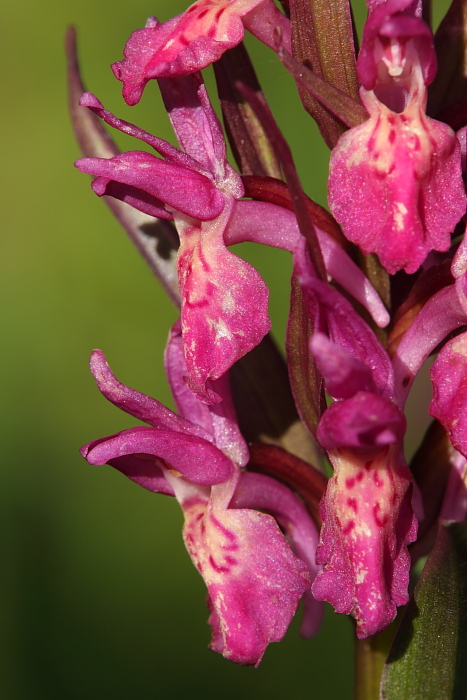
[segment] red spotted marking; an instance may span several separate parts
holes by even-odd
[[[348,498],[347,500],[347,504],[356,514],[358,511],[358,503],[356,498]]]
[[[376,525],[382,528],[386,525],[390,517],[386,514],[382,515],[380,514],[381,508],[379,502],[377,502],[373,508],[373,512],[374,518]]]
[[[209,555],[209,561],[211,568],[218,573],[229,573],[231,568],[231,566],[225,566],[217,565],[212,555]]]
[[[381,477],[379,473],[376,471],[374,471],[373,474],[373,480],[375,484],[377,487],[381,487],[384,486],[384,481]]]
[[[183,34],[183,33],[179,35],[178,40],[179,44],[186,48],[191,42],[192,41]]]

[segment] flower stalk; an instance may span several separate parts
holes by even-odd
[[[380,700],[381,694],[381,682],[383,669],[385,665],[388,654],[392,644],[397,625],[397,620],[382,632],[364,639],[357,639],[355,645],[355,663],[354,700]]]

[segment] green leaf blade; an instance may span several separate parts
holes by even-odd
[[[459,522],[448,527],[440,527],[435,545],[404,614],[383,671],[381,699],[388,700],[466,700],[467,691],[467,526]]]

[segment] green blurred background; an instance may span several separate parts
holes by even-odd
[[[0,521],[2,537],[0,581],[0,696],[6,700],[209,697],[278,700],[286,695],[330,699],[352,696],[352,635],[350,621],[328,612],[324,627],[313,641],[300,640],[296,619],[283,643],[271,645],[259,669],[237,667],[206,649],[209,639],[204,585],[186,555],[181,538],[181,514],[174,500],[148,493],[108,467],[90,467],[77,453],[83,443],[133,425],[132,419],[107,403],[98,392],[88,370],[88,355],[95,346],[103,349],[120,380],[172,406],[162,367],[162,355],[167,333],[177,314],[101,200],[91,193],[88,178],[74,170],[72,163],[79,155],[67,117],[63,36],[68,23],[76,26],[85,85],[111,110],[166,139],[173,139],[154,84],[149,86],[140,105],[130,109],[122,102],[120,85],[108,66],[120,57],[131,30],[142,27],[152,13],[165,20],[186,8],[184,0],[137,0],[133,3],[57,0],[41,3],[26,2],[3,4],[1,11],[3,56],[1,293],[2,363],[2,461],[0,495]],[[289,139],[308,194],[324,204],[328,155],[309,117],[300,108],[294,84],[270,52],[249,39],[260,78],[281,127]],[[282,342],[287,311],[290,261],[287,255],[251,246],[247,253],[271,287],[271,309],[276,337]],[[136,147],[126,136],[117,139],[126,150]]]

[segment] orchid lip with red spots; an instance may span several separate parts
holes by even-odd
[[[273,0],[198,0],[180,15],[161,24],[155,17],[150,17],[144,29],[133,32],[125,47],[124,60],[113,64],[112,68],[116,77],[123,82],[123,96],[128,104],[133,105],[139,101],[145,86],[149,80],[156,78],[185,75],[199,71],[219,59],[225,51],[239,44],[243,39],[245,27],[270,47],[275,48],[276,43],[274,33],[277,27],[281,31],[283,43],[290,48],[290,22],[275,6]]]
[[[410,14],[411,3],[406,0],[390,0],[371,5],[357,65],[363,103],[370,115],[367,121],[343,134],[331,156],[329,183],[329,205],[335,217],[341,224],[347,238],[358,245],[366,253],[376,253],[389,273],[393,274],[402,269],[410,274],[416,272],[431,250],[446,251],[450,245],[450,235],[466,209],[466,198],[462,179],[460,146],[453,131],[447,125],[426,116],[427,84],[432,81],[436,70],[436,62],[430,30],[418,16]]]
[[[283,485],[261,474],[244,475],[240,469],[248,459],[248,450],[237,426],[227,379],[218,380],[216,389],[224,400],[210,408],[195,398],[181,379],[186,371],[179,322],[171,332],[166,353],[167,372],[181,415],[175,414],[157,401],[121,384],[112,373],[101,351],[93,351],[91,367],[99,388],[107,399],[132,415],[149,423],[151,427],[135,427],[85,445],[80,451],[90,464],[109,464],[146,489],[177,497],[184,514],[183,537],[190,556],[208,588],[212,637],[211,648],[237,663],[259,665],[268,643],[282,639],[303,595],[311,599],[310,584],[317,572],[314,556],[318,535],[313,521],[296,496]],[[322,606],[315,601],[307,606],[304,626],[306,630],[316,630],[322,618]],[[277,522],[282,525],[297,553],[293,552]]]
[[[80,104],[89,108],[111,126],[137,138],[156,150],[165,160],[143,151],[132,151],[107,158],[82,158],[75,163],[78,170],[97,176],[91,185],[96,194],[113,196],[148,214],[173,220],[180,238],[177,264],[181,301],[181,320],[187,369],[186,382],[201,400],[216,403],[220,398],[206,385],[225,374],[234,363],[259,344],[270,328],[268,312],[268,289],[257,271],[248,263],[227,250],[227,245],[247,241],[261,242],[295,252],[301,237],[294,214],[273,204],[240,200],[244,193],[241,179],[227,162],[226,147],[221,128],[199,76],[176,77],[160,80],[161,91],[182,150],[114,116],[89,92],[81,97]],[[367,308],[380,326],[386,325],[389,319],[386,309],[364,274],[337,244],[321,231],[317,232],[329,273]]]
[[[149,153],[137,151],[117,155],[109,159],[87,158],[78,160],[76,165],[80,170],[97,176],[92,188],[100,195],[107,194],[119,197],[147,213],[174,220],[181,240],[177,260],[182,306],[181,313],[187,371],[186,380],[194,392],[206,402],[216,402],[220,400],[216,393],[206,388],[206,382],[218,379],[239,359],[258,344],[270,328],[267,305],[269,289],[253,267],[227,250],[224,237],[237,198],[243,195],[241,180],[227,162],[223,135],[204,88],[196,76],[167,80],[161,86],[184,152],[126,122],[119,120],[106,110],[93,95],[85,94],[81,101],[111,125],[146,142],[165,157],[165,161]],[[187,121],[195,126],[190,130],[185,125]]]
[[[323,565],[311,589],[316,599],[329,601],[339,613],[351,614],[356,620],[358,637],[363,638],[380,632],[394,619],[398,606],[407,602],[410,561],[407,547],[416,537],[417,523],[412,506],[412,477],[403,457],[402,442],[406,427],[405,417],[396,401],[394,371],[390,359],[369,327],[340,293],[314,278],[306,261],[306,255],[303,250],[297,257],[297,269],[305,296],[305,303],[315,329],[310,346],[327,391],[335,400],[323,413],[317,429],[317,440],[326,451],[334,471],[321,502],[320,511],[323,522],[317,554],[317,563]]]

